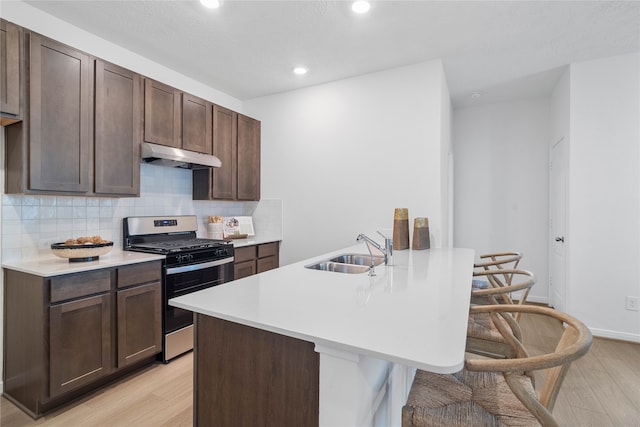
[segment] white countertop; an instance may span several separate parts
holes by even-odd
[[[275,236],[258,235],[254,236],[248,237],[244,239],[230,239],[232,242],[235,248],[261,244],[274,242],[283,240],[281,239],[283,238]]]
[[[27,261],[8,261],[2,263],[2,267],[43,277],[48,277],[117,266],[155,260],[164,259],[164,255],[153,254],[125,251],[121,249],[115,248],[107,254],[100,256],[98,260],[87,262],[69,262],[67,259],[58,257],[52,254]],[[281,237],[263,235],[261,236],[257,235],[249,238],[232,240],[234,247],[240,247],[280,241]]]
[[[319,346],[378,358],[434,372],[451,373],[460,370],[463,366],[474,254],[471,249],[434,249],[418,251],[408,250],[394,252],[394,266],[376,266],[376,276],[370,278],[367,273],[349,274],[305,269],[304,265],[344,253],[368,253],[363,245],[358,245],[170,300],[170,304],[188,310],[312,342]]]
[[[98,260],[86,262],[69,262],[68,259],[57,257],[52,254],[49,256],[27,261],[21,261],[3,262],[1,267],[18,271],[43,277],[48,277],[111,267],[156,260],[165,259],[164,255],[151,254],[125,251],[115,248],[107,254],[100,256]]]

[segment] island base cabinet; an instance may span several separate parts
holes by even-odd
[[[319,354],[315,352],[312,343],[196,313],[195,320],[194,373],[195,377],[194,400],[194,426],[319,426]]]

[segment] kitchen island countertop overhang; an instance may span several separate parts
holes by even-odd
[[[457,372],[463,367],[474,253],[471,249],[453,248],[395,251],[393,267],[381,265],[375,268],[376,275],[335,273],[304,268],[305,265],[345,253],[367,253],[361,244],[350,247],[195,293],[172,299],[171,305],[205,315],[311,342],[319,347],[381,359],[411,367],[439,373]]]

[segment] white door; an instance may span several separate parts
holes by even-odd
[[[550,149],[549,186],[550,231],[549,266],[549,304],[559,310],[565,310],[566,288],[566,247],[567,243],[565,234],[567,197],[567,141],[562,137]]]

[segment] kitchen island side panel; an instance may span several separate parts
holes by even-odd
[[[215,426],[318,426],[319,412],[319,354],[315,352],[313,343],[196,313],[195,320],[196,332],[194,352],[194,426]]]

